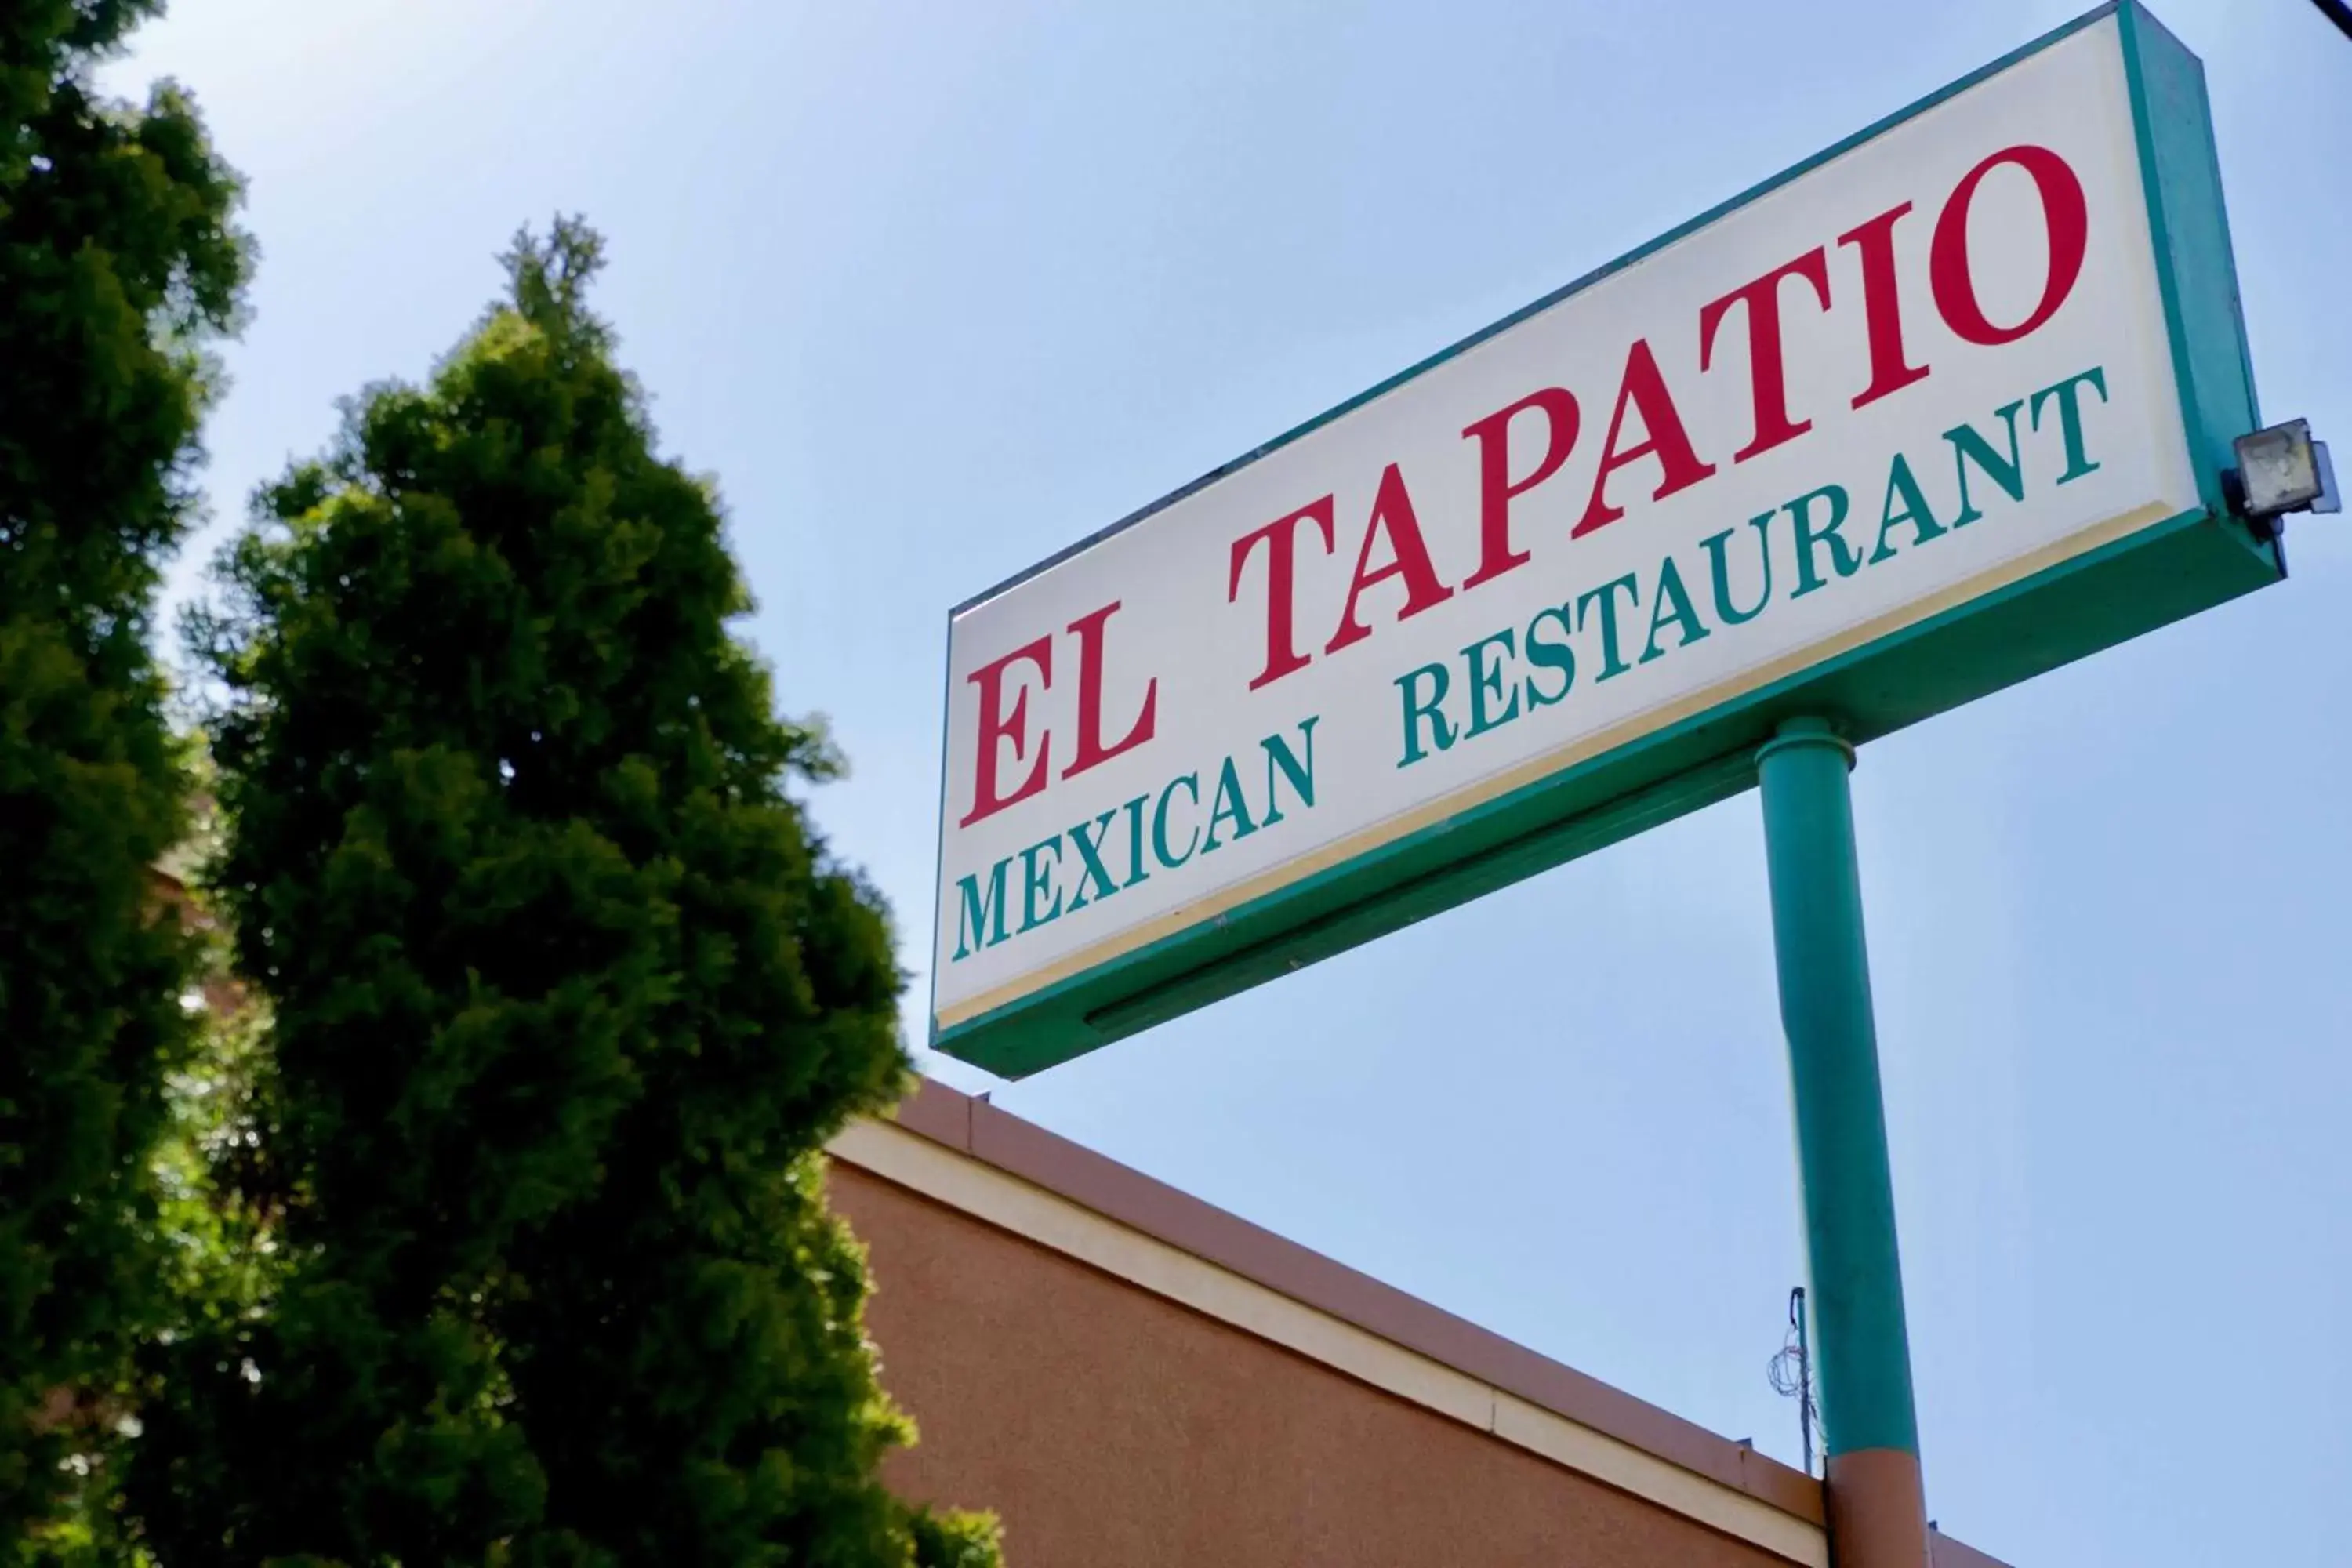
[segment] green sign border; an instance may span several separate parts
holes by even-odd
[[[2179,395],[2202,505],[1733,699],[944,1030],[932,1011],[931,1047],[1011,1079],[1026,1076],[1754,786],[1754,750],[1785,717],[1828,714],[1853,742],[1867,741],[2284,578],[2284,553],[2230,514],[2221,482],[2235,437],[2260,426],[2201,63],[2138,4],[2121,0],[2086,14],[1855,134],[957,608],[958,615],[1846,152],[2109,16],[2116,16]]]

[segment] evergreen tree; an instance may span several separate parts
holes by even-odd
[[[98,95],[90,73],[156,2],[16,0],[0,7],[0,1563],[69,1555],[94,1514],[82,1495],[105,1489],[131,1346],[160,1310],[150,1155],[165,1119],[163,1081],[192,1032],[180,999],[194,960],[152,867],[182,836],[186,762],[168,726],[148,636],[159,570],[194,516],[198,420],[216,381],[202,343],[233,326],[247,257],[230,221],[239,185],[212,152],[193,104],[166,84],[139,108]]]
[[[992,1524],[910,1514],[874,1478],[879,1457],[912,1433],[880,1392],[862,1326],[863,1255],[821,1196],[821,1145],[851,1115],[880,1110],[906,1087],[890,933],[877,896],[831,856],[785,785],[839,771],[820,729],[777,720],[768,675],[728,625],[749,609],[711,487],[656,456],[644,402],[582,298],[601,248],[590,230],[563,220],[506,258],[512,288],[422,388],[383,385],[354,402],[334,450],[267,489],[223,565],[229,597],[194,633],[229,694],[215,734],[226,842],[212,873],[245,978],[268,1004],[271,1064],[257,1120],[284,1201],[270,1238],[285,1264],[255,1311],[218,1311],[161,1356],[131,1497],[164,1568],[288,1559],[354,1564],[941,1565],[993,1562]]]

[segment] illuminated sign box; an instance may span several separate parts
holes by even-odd
[[[1605,268],[963,606],[952,614],[931,1037],[935,1047],[1011,1077],[1038,1069],[1748,787],[1755,747],[1784,716],[1824,713],[1861,742],[2280,578],[2279,550],[2227,513],[2231,441],[2258,425],[2200,65],[2141,10],[2097,11]]]

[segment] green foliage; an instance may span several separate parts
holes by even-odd
[[[165,1568],[248,1563],[744,1565],[993,1564],[992,1526],[913,1515],[877,1485],[875,1464],[912,1431],[880,1392],[862,1328],[863,1253],[822,1202],[820,1148],[849,1116],[889,1104],[907,1081],[894,1016],[901,982],[879,899],[831,857],[785,786],[838,772],[820,731],[776,720],[768,675],[727,626],[749,608],[710,487],[656,457],[642,399],[580,295],[599,260],[595,236],[566,221],[508,257],[512,289],[422,388],[379,386],[352,405],[337,447],[268,489],[222,567],[229,596],[194,635],[229,694],[215,733],[226,837],[211,874],[245,975],[269,1005],[270,1069],[251,1080],[260,1169],[218,1184],[279,1261],[213,1289],[214,1308],[158,1355],[130,1498]]]
[[[100,1549],[80,1494],[102,1489],[118,1431],[128,1349],[160,1310],[149,1152],[164,1124],[163,1081],[191,1034],[180,999],[194,959],[151,868],[184,832],[186,760],[171,735],[147,636],[160,565],[191,521],[198,420],[215,380],[202,342],[233,327],[247,258],[230,220],[239,186],[212,153],[192,104],[166,85],[139,109],[96,96],[89,72],[154,5],[14,0],[0,8],[0,1563],[79,1557]]]
[[[920,1511],[911,1520],[917,1568],[999,1568],[1001,1562],[1001,1531],[993,1516],[962,1513],[945,1516]]]

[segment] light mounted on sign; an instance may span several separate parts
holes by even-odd
[[[2327,446],[2312,438],[2307,420],[2298,418],[2238,437],[2233,444],[2238,464],[2236,481],[2242,514],[2256,520],[2268,520],[2294,511],[2336,512],[2341,510],[2341,492],[2336,489]]]

